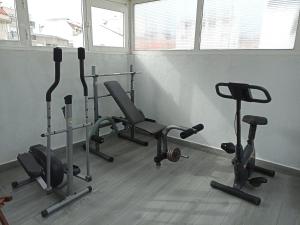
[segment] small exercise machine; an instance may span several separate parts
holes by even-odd
[[[182,155],[179,148],[172,149],[168,149],[167,142],[168,133],[172,130],[177,130],[181,131],[180,137],[184,139],[188,137],[201,131],[204,127],[201,123],[191,128],[187,128],[179,126],[174,125],[166,126],[158,123],[153,120],[150,120],[145,117],[141,110],[138,110],[125,91],[117,81],[108,81],[103,83],[123,113],[125,117],[127,122],[130,126],[143,131],[154,136],[157,140],[157,154],[154,160],[157,166],[160,166],[162,160],[167,159],[173,162],[179,161],[180,157],[186,157]]]
[[[258,187],[263,183],[267,183],[267,179],[263,177],[257,177],[251,178],[252,172],[257,172],[271,177],[275,176],[275,172],[255,165],[255,153],[254,142],[257,125],[267,125],[267,119],[268,118],[250,115],[245,115],[242,121],[250,125],[247,143],[245,148],[242,147],[241,140],[241,102],[243,101],[247,102],[268,103],[271,101],[271,97],[269,93],[265,88],[258,86],[241,83],[218,83],[216,86],[216,91],[219,96],[224,98],[236,100],[236,134],[237,142],[235,146],[233,143],[222,143],[221,148],[229,154],[235,153],[235,156],[232,162],[234,166],[234,173],[235,177],[233,187],[224,185],[215,181],[210,182],[212,187],[245,200],[256,205],[260,204],[261,200],[260,198],[242,191],[241,190],[248,181],[253,187]],[[266,98],[262,99],[253,98],[251,91],[255,90],[263,93]],[[223,88],[228,88],[231,94],[224,94],[220,89]]]
[[[0,223],[3,225],[9,225],[9,224],[4,214],[1,209],[1,207],[3,207],[4,206],[6,202],[8,202],[12,200],[12,197],[10,196],[6,196],[4,197],[0,197]]]
[[[99,111],[100,105],[99,100],[104,98],[111,97],[111,94],[99,95],[98,92],[98,79],[105,77],[130,77],[130,90],[125,93],[130,95],[130,100],[134,103],[135,90],[134,89],[134,80],[135,76],[141,73],[134,71],[133,66],[134,65],[130,65],[130,71],[128,72],[109,73],[103,74],[96,74],[96,66],[92,66],[92,75],[88,75],[84,77],[93,78],[93,96],[88,98],[93,100],[94,106],[94,124],[93,128],[90,133],[90,140],[95,143],[95,148],[90,148],[90,152],[107,161],[113,162],[114,158],[100,151],[100,144],[104,142],[103,138],[99,136],[99,129],[101,128],[110,126],[115,133],[120,137],[137,143],[145,146],[149,144],[148,143],[135,137],[135,131],[134,126],[130,126],[126,118],[116,117],[104,117],[100,115]],[[119,131],[115,123],[122,123],[125,127],[124,131]],[[125,131],[129,129],[130,129],[130,135],[127,135]],[[85,150],[87,148],[84,146]]]
[[[78,57],[80,64],[80,78],[84,90],[85,102],[86,100],[85,109],[86,113],[85,118],[86,119],[84,124],[76,125],[73,126],[72,121],[72,95],[68,95],[64,98],[65,102],[65,106],[62,108],[66,123],[66,129],[52,131],[51,122],[51,95],[59,83],[60,79],[60,66],[62,59],[62,51],[59,47],[54,49],[55,73],[55,80],[46,93],[47,111],[47,132],[40,136],[47,138],[47,146],[39,145],[31,146],[29,152],[17,155],[17,159],[30,178],[23,181],[12,183],[12,187],[16,188],[32,182],[36,180],[47,193],[61,189],[66,186],[67,190],[64,192],[56,192],[64,198],[59,202],[42,211],[41,215],[45,217],[87,194],[92,191],[92,187],[88,186],[78,192],[74,192],[73,177],[76,177],[88,182],[91,178],[89,166],[89,150],[86,151],[86,176],[80,175],[80,168],[73,164],[73,130],[81,128],[86,128],[86,145],[88,146],[88,128],[92,123],[88,123],[87,100],[87,86],[84,79],[84,67],[85,51],[82,47],[78,49]],[[51,136],[61,133],[66,133],[66,161],[65,165],[61,160],[54,156],[51,147]],[[66,181],[64,181],[65,173],[66,175]]]

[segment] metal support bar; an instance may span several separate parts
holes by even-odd
[[[47,172],[46,170],[47,176],[47,182],[46,180],[47,186],[47,191],[50,191],[52,189],[51,186],[51,135],[48,135],[47,138],[47,147],[46,151],[47,159]],[[49,101],[47,101],[47,133],[51,133],[51,102]]]
[[[90,167],[89,148],[89,128],[90,127],[86,126],[85,132],[86,140],[86,179],[87,181],[91,181],[92,177],[91,178]],[[86,124],[90,123],[88,121],[88,96],[85,96],[85,122]]]
[[[41,134],[41,137],[46,137],[58,134],[63,133],[67,131],[66,129],[62,129],[60,130],[52,131],[51,133],[51,130],[49,134],[49,132]],[[76,130],[82,128],[91,126],[92,124],[91,122],[87,122],[89,123],[80,124],[73,127],[72,130]]]
[[[56,211],[67,205],[76,200],[80,198],[86,194],[91,192],[93,187],[89,186],[83,190],[82,191],[75,194],[73,194],[67,197],[62,201],[57,203],[46,209],[41,212],[42,216],[45,217],[46,217]]]
[[[108,94],[106,95],[97,96],[98,99],[112,96],[113,95]],[[88,97],[88,99],[95,99],[95,97]],[[131,94],[131,91],[126,91],[127,94]]]
[[[67,147],[66,145],[67,163],[68,170],[67,173],[67,178],[68,182],[67,187],[67,195],[72,195],[73,193],[73,145],[72,118],[72,104],[66,104],[66,111],[65,115],[66,125],[66,133],[67,131],[66,139]]]
[[[84,76],[88,78],[93,77],[101,77],[116,76],[124,76],[134,74],[141,74],[141,72],[122,72],[120,73],[103,74],[97,74]]]

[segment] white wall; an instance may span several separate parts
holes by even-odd
[[[270,104],[244,103],[242,107],[243,113],[266,116],[269,120],[269,125],[258,128],[256,143],[258,157],[265,160],[300,169],[300,94],[299,90],[300,78],[300,55],[287,51],[283,54],[279,51],[269,51],[261,53],[250,52],[246,53],[214,52],[205,51],[200,53],[166,53],[144,52],[136,53],[133,58],[138,71],[143,71],[144,75],[137,80],[137,104],[146,114],[164,124],[192,125],[202,121],[206,128],[201,133],[190,138],[191,141],[210,146],[219,148],[221,142],[234,141],[235,136],[233,126],[235,105],[233,101],[218,97],[215,91],[215,84],[219,82],[245,82],[266,87],[269,91],[273,99]],[[243,135],[246,139],[248,126],[244,125]]]
[[[10,50],[0,49],[0,56],[1,79],[0,86],[0,164],[16,159],[17,154],[28,150],[30,145],[46,142],[40,136],[41,132],[46,130],[46,109],[45,94],[47,89],[54,79],[54,68],[52,51],[14,50]],[[79,69],[77,57],[77,52],[63,52],[63,59],[61,77],[61,81],[58,87],[54,92],[52,100],[53,104],[53,128],[58,129],[64,128],[65,124],[62,112],[60,108],[64,105],[63,97],[68,94],[73,94],[73,108],[74,124],[81,123],[84,121],[84,109],[83,92],[79,77]],[[90,74],[92,64],[97,66],[97,72],[112,72],[128,70],[127,54],[94,54],[86,53],[86,71]],[[65,144],[65,135],[59,135],[53,138],[53,148],[59,147]],[[106,113],[109,114],[118,110],[112,100],[106,100],[107,104],[104,104]],[[74,132],[74,140],[77,141],[84,139],[83,132]],[[93,105],[90,101],[90,110],[91,116],[93,111]],[[89,93],[92,94],[92,86],[89,81]],[[101,92],[103,92],[103,86],[100,86]]]

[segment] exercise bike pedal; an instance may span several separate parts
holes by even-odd
[[[222,143],[221,146],[222,149],[229,154],[231,154],[235,153],[235,146],[234,144],[230,142],[231,143]]]
[[[264,177],[256,177],[254,178],[248,179],[248,181],[252,186],[257,187],[261,186],[261,184],[266,183],[267,183],[267,179]]]

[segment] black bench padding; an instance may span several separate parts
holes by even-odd
[[[108,82],[104,82],[104,84],[109,92],[112,96],[124,114],[131,124],[135,124],[144,121],[145,119],[144,115],[137,109],[121,86],[117,81],[106,81]]]
[[[165,126],[158,123],[147,121],[146,120],[143,114],[136,107],[130,99],[124,90],[121,86],[117,81],[106,81],[108,82],[104,82],[104,84],[109,92],[112,96],[124,114],[129,123],[135,126],[135,127],[145,131],[151,134],[156,134],[162,131],[165,127]]]
[[[32,154],[28,153],[18,154],[17,158],[21,165],[24,169],[28,176],[32,178],[36,178],[42,175],[43,171],[42,167],[38,164]]]
[[[135,126],[135,127],[143,130],[151,134],[153,134],[153,135],[158,133],[163,130],[166,126],[163,125],[158,123],[155,123],[147,121],[142,121],[144,122],[137,123]]]

